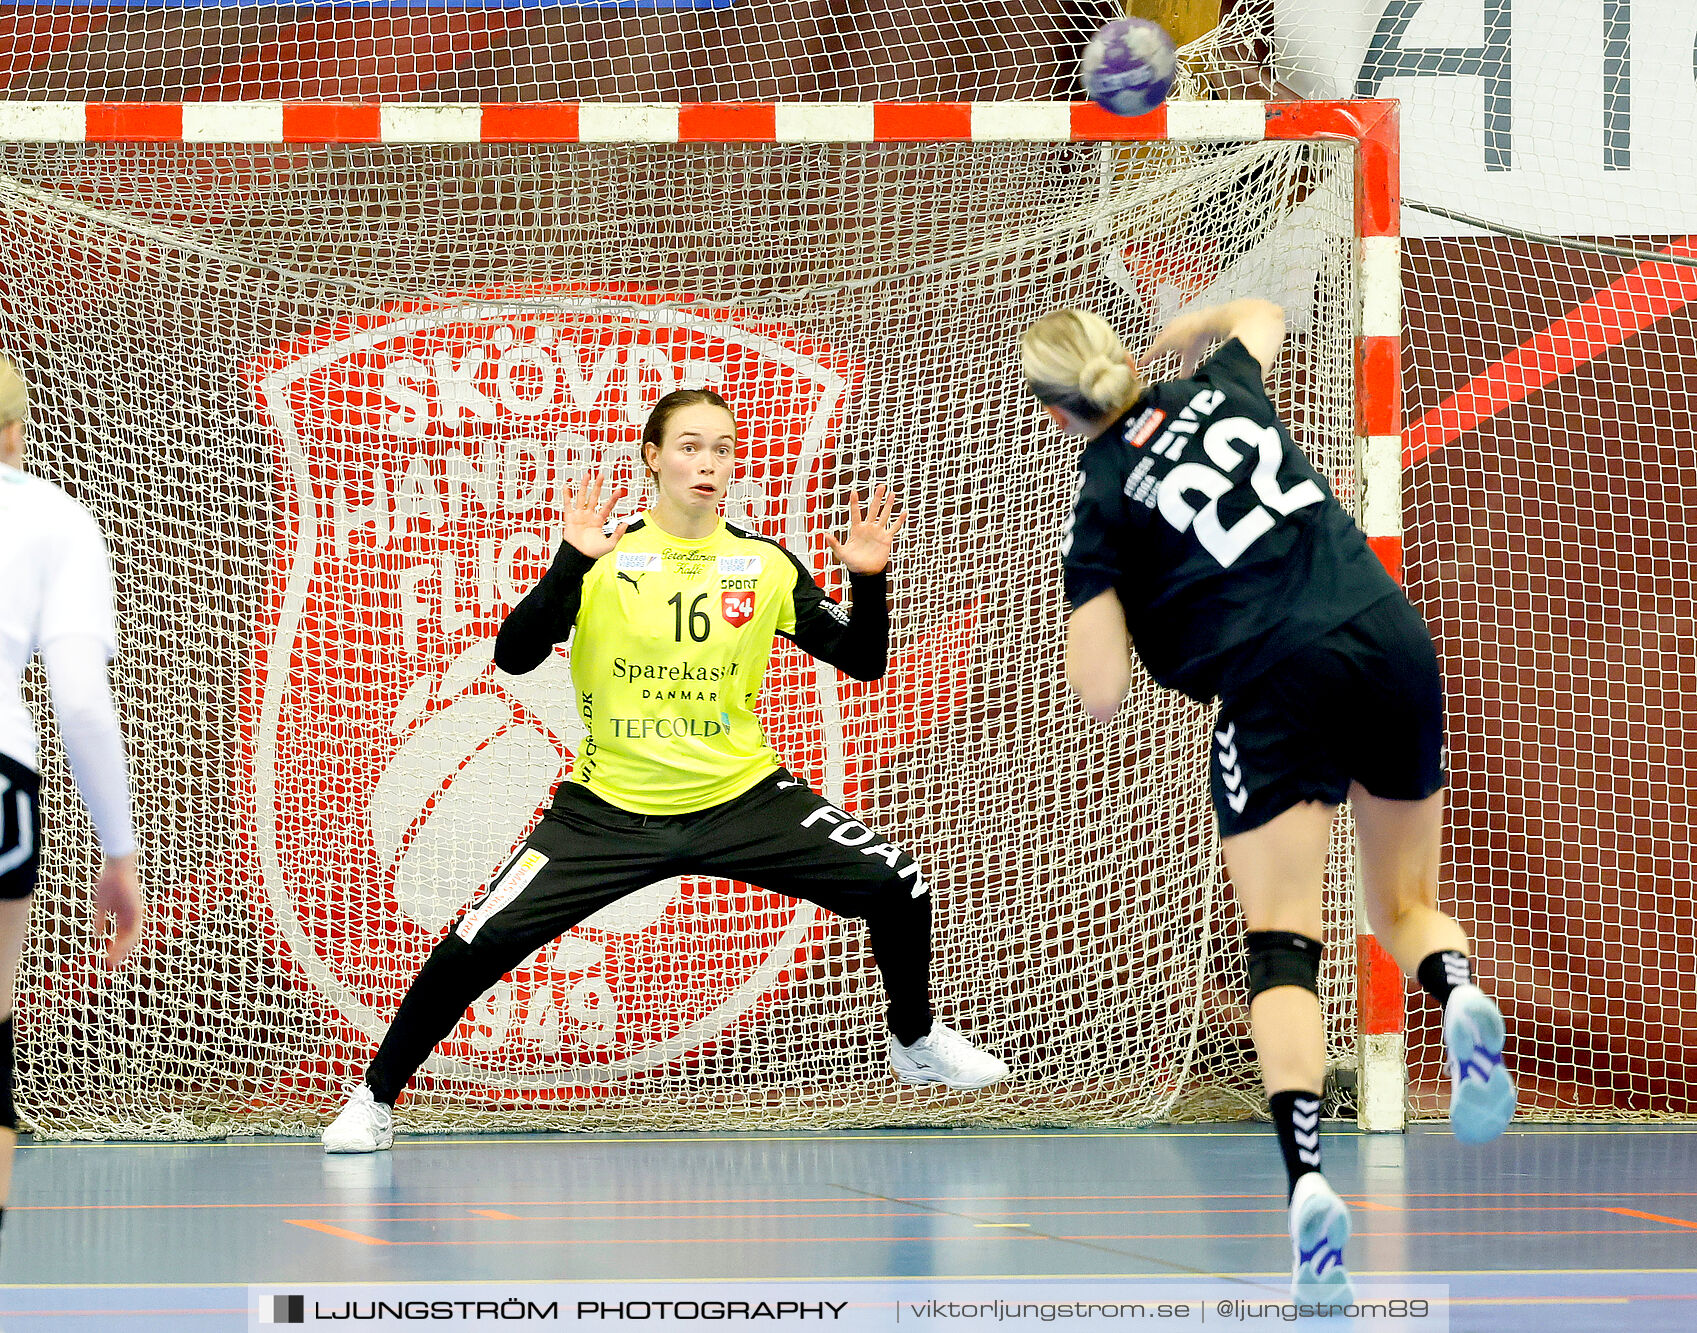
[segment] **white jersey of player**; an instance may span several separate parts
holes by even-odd
[[[91,513],[53,483],[0,463],[0,752],[32,769],[37,768],[37,736],[22,697],[21,677],[32,656],[45,644],[77,635],[100,642],[109,661],[116,653],[112,580],[106,543]]]

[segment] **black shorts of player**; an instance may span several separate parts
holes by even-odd
[[[1371,795],[1392,800],[1422,800],[1444,787],[1442,683],[1432,639],[1417,611],[1401,595],[1384,599],[1350,621],[1279,662],[1222,704],[1211,741],[1210,786],[1222,838],[1249,832],[1302,802],[1341,804],[1356,781]]]
[[[915,860],[781,769],[742,795],[706,810],[677,815],[641,815],[610,805],[579,784],[561,783],[552,806],[510,863],[454,923],[451,934],[506,967],[604,907],[659,880],[684,873],[727,878],[815,903],[838,915],[865,918],[873,928],[876,950],[880,925],[890,924],[898,935],[917,935],[898,947],[926,950],[929,931],[929,889]]]
[[[40,834],[39,797],[40,778],[36,772],[0,752],[0,900],[16,900],[29,897],[35,890],[38,875]]]

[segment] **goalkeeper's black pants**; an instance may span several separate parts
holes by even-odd
[[[730,879],[814,903],[839,916],[863,918],[885,987],[889,1030],[905,1045],[924,1037],[933,1024],[929,987],[931,903],[927,884],[914,860],[781,769],[749,791],[721,805],[683,815],[645,816],[612,806],[577,784],[563,782],[548,813],[486,892],[460,915],[414,979],[365,1076],[376,1100],[392,1105],[435,1046],[455,1027],[473,1002],[534,951],[608,905],[655,882],[683,873]]]

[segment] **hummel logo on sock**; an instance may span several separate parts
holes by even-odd
[[[1321,1100],[1317,1094],[1305,1091],[1284,1090],[1271,1095],[1270,1107],[1290,1185],[1293,1190],[1297,1180],[1308,1172],[1321,1170],[1321,1147],[1320,1134]]]
[[[1451,994],[1457,987],[1472,983],[1471,960],[1465,953],[1453,949],[1434,952],[1421,960],[1416,972],[1417,982],[1442,1006],[1447,1005]]]
[[[1318,1167],[1320,1160],[1319,1133],[1319,1104],[1317,1099],[1303,1098],[1297,1100],[1292,1109],[1293,1134],[1299,1159],[1306,1165]]]

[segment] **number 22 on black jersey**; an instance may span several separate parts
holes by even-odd
[[[1232,416],[1210,424],[1202,436],[1202,451],[1208,460],[1176,463],[1159,482],[1156,490],[1157,510],[1165,521],[1178,532],[1191,531],[1204,550],[1226,569],[1285,516],[1326,499],[1314,480],[1303,478],[1287,489],[1281,488],[1277,477],[1284,458],[1284,441],[1277,427],[1259,425],[1244,417]],[[1245,460],[1239,445],[1248,446],[1256,458],[1249,482],[1260,502],[1227,528],[1218,517],[1219,500],[1237,486],[1231,476]],[[1224,397],[1218,390],[1205,389],[1197,393],[1174,426],[1175,431],[1191,412],[1199,420],[1217,408]]]

